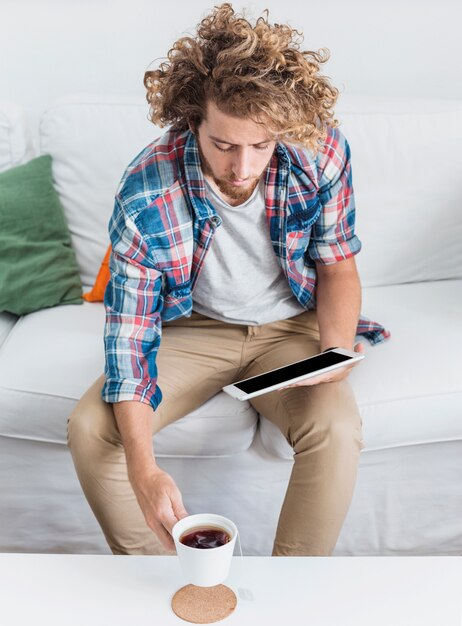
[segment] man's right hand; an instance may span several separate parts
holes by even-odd
[[[160,540],[166,549],[174,551],[175,547],[171,532],[177,521],[188,515],[183,503],[181,494],[175,482],[171,476],[157,467],[141,477],[132,477],[132,485],[139,504],[147,524]]]
[[[123,401],[113,405],[114,413],[124,446],[127,464],[128,476],[147,524],[157,536],[166,549],[173,551],[175,546],[170,532],[177,521],[188,515],[183,505],[181,494],[172,477],[158,467],[153,456],[152,431],[153,410],[149,405],[135,401]]]

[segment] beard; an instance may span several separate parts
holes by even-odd
[[[214,174],[210,163],[206,158],[202,151],[197,134],[196,136],[198,149],[201,162],[201,166],[203,174],[211,178],[218,188],[221,193],[228,198],[241,204],[250,198],[261,179],[266,168],[266,166],[259,178],[250,178],[247,185],[236,187],[229,182],[225,180],[217,178]]]

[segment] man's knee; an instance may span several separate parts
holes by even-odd
[[[335,448],[352,445],[360,451],[364,446],[362,436],[362,423],[361,416],[352,392],[346,381],[332,383],[326,383],[312,387],[293,388],[292,392],[301,389],[300,395],[305,395],[302,402],[303,410],[299,410],[296,419],[292,416],[289,431],[289,442],[292,446],[296,454],[308,450],[314,451],[318,446]]]
[[[93,444],[99,440],[111,438],[116,441],[119,437],[113,412],[112,405],[104,402],[101,396],[101,390],[104,383],[104,375],[101,375],[95,382],[85,393],[79,401],[68,418],[67,423],[67,444],[71,451],[86,450],[89,452]]]

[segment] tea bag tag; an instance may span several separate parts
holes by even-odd
[[[254,597],[250,589],[244,588],[239,588],[238,591],[239,596],[242,600],[247,601],[253,601]]]

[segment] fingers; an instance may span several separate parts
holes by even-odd
[[[313,386],[324,383],[340,381],[347,376],[350,367],[354,365],[342,368],[342,372],[334,375],[329,373],[311,378],[309,379],[280,388],[279,391],[286,389],[297,387],[306,386]]]
[[[161,534],[159,537],[163,542],[165,546],[171,549],[174,549],[174,542],[171,535],[173,527],[179,520],[188,515],[188,513],[183,505],[180,492],[169,494],[160,502],[157,511],[158,526]]]
[[[179,520],[189,515],[188,511],[184,507],[181,496],[178,491],[178,494],[171,495],[172,509],[174,514],[177,520]]]
[[[156,521],[152,521],[150,525],[151,530],[154,532],[165,548],[172,551],[175,550],[175,545],[172,536],[162,524]]]
[[[181,494],[179,490],[176,486],[167,494],[168,498],[167,508],[168,522],[172,526],[168,529],[171,530],[176,522],[185,517],[189,515],[183,504]]]
[[[171,533],[174,526],[178,520],[174,515],[170,505],[170,504],[158,507],[156,513],[156,518],[152,520],[151,527],[166,548],[173,550],[175,546]]]
[[[176,523],[178,519],[174,513],[170,499],[166,497],[166,498],[159,502],[157,508],[157,518],[170,534],[173,527]]]

